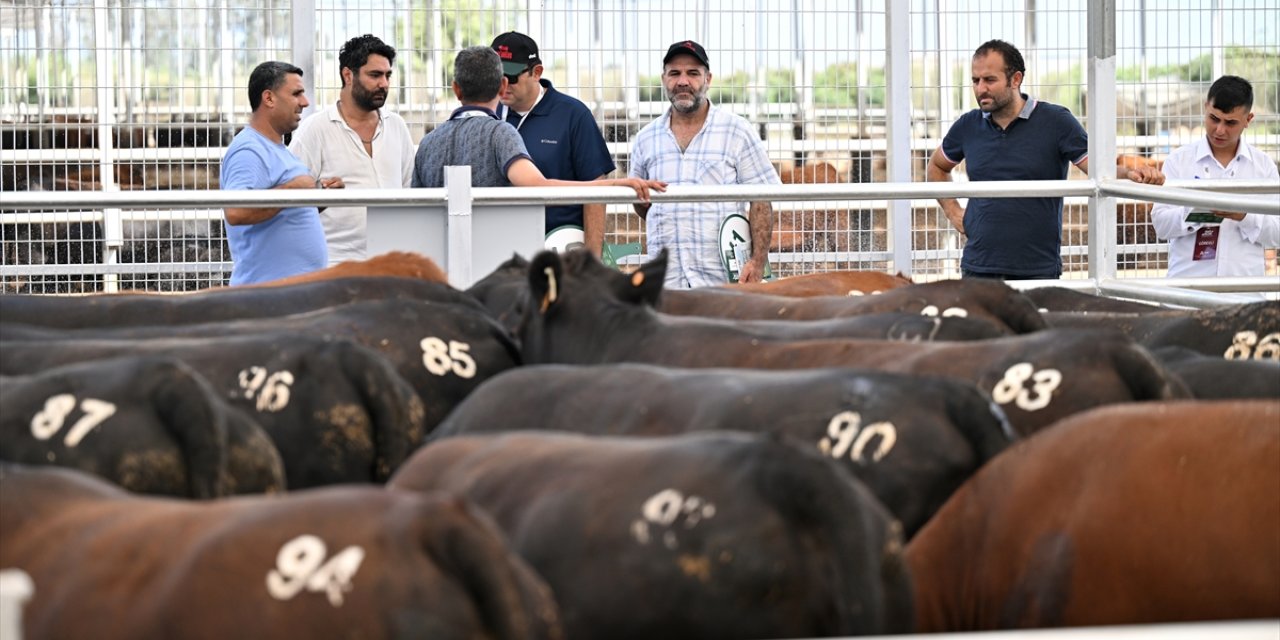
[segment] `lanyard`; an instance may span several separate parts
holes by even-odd
[[[545,87],[540,87],[540,91],[539,95],[532,106],[530,108],[520,119],[520,120],[516,126],[517,131],[519,131],[524,122],[545,95],[546,91]]]

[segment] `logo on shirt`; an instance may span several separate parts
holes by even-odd
[[[558,144],[558,140],[546,139],[540,139],[540,143],[545,144],[550,144],[554,145]]]

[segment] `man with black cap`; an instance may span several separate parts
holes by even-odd
[[[664,115],[642,129],[632,143],[630,175],[680,185],[781,184],[753,127],[743,118],[710,104],[706,96],[713,80],[705,48],[688,39],[671,45],[663,59],[663,88],[672,106]],[[699,202],[643,203],[634,205],[637,213],[646,220],[648,251],[652,258],[664,247],[670,252],[665,286],[685,288],[726,284],[735,270],[739,282],[759,282],[765,274],[772,231],[772,208],[768,201],[750,202],[748,217],[751,254],[748,259],[723,260],[722,231],[731,218],[740,218],[747,208],[743,202]]]
[[[518,130],[534,163],[548,179],[591,180],[604,177],[616,168],[591,111],[580,101],[557,91],[549,80],[541,78],[544,70],[536,41],[524,34],[513,31],[496,36],[491,46],[501,60],[508,87],[500,96],[502,105],[498,114]],[[580,236],[576,241],[583,242],[599,258],[602,249],[605,227],[605,204],[546,206],[545,232],[550,233],[567,228],[569,235]]]

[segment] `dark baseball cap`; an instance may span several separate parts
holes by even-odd
[[[500,35],[493,40],[491,47],[497,52],[502,62],[504,75],[515,75],[523,72],[534,64],[541,64],[538,47],[535,41],[528,36],[517,32],[511,31]]]
[[[699,44],[691,40],[685,40],[673,44],[669,47],[667,52],[663,59],[663,65],[669,63],[672,58],[679,54],[688,54],[693,56],[709,69],[709,61],[705,49]]]

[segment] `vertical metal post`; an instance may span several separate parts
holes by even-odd
[[[1091,179],[1097,181],[1114,179],[1116,170],[1116,72],[1115,0],[1088,0],[1088,26],[1087,114],[1088,151]],[[1100,196],[1096,194],[1089,199],[1089,276],[1096,280],[1115,278],[1116,272],[1116,198],[1107,196]]]
[[[305,94],[312,103],[304,112],[304,117],[312,112],[316,107],[317,97],[315,93],[315,36],[316,32],[314,0],[291,0],[291,63],[302,69]]]
[[[94,0],[94,36],[96,53],[97,105],[97,139],[99,150],[99,177],[102,190],[108,192],[120,190],[115,179],[114,164],[113,125],[115,121],[115,110],[114,89],[116,81],[110,61],[118,59],[110,53],[119,49],[112,40],[109,25],[107,0]],[[117,264],[123,243],[123,226],[120,208],[109,207],[103,209],[103,259],[105,264]],[[105,274],[103,283],[104,291],[110,293],[118,292],[118,276],[114,274]]]
[[[911,105],[909,88],[911,82],[909,4],[905,2],[891,2],[886,4],[886,41],[888,49],[886,72],[887,165],[889,182],[911,182]],[[912,215],[910,200],[889,200],[888,209],[891,248],[893,255],[894,269],[908,276],[912,274]]]
[[[472,227],[471,166],[449,166],[444,168],[444,186],[446,190],[447,208],[447,219],[446,268],[450,283],[457,288],[468,288],[472,283]]]

